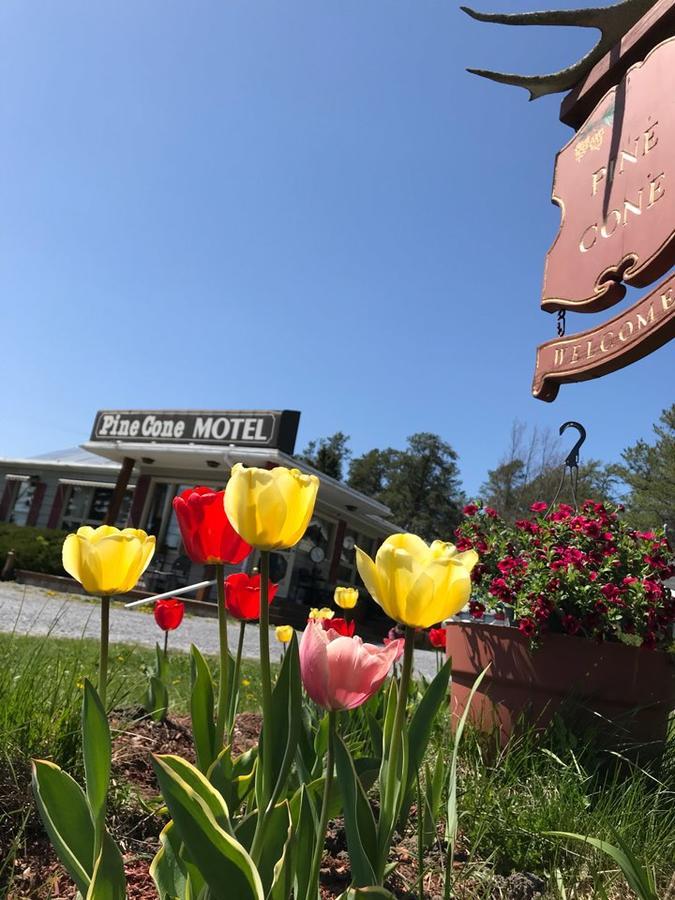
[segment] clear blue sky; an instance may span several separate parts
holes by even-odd
[[[85,440],[98,407],[298,408],[303,412],[299,443],[340,429],[350,434],[354,451],[400,444],[415,430],[437,431],[459,451],[465,487],[473,492],[504,452],[513,418],[552,429],[572,417],[588,427],[587,454],[611,460],[639,436],[648,436],[661,410],[673,402],[673,345],[624,371],[595,382],[564,387],[552,406],[530,398],[535,345],[555,334],[555,319],[538,308],[544,256],[555,234],[559,213],[549,200],[554,154],[572,133],[557,121],[558,98],[528,104],[526,92],[480,80],[463,72],[467,65],[542,72],[569,63],[591,44],[591,33],[504,28],[471,22],[451,0],[160,0],[35,3],[7,0],[0,7],[0,336],[0,455],[31,455]],[[569,332],[591,327],[596,317],[568,315]],[[486,8],[523,10],[546,4],[499,1]]]

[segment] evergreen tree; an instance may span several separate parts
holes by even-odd
[[[343,480],[345,467],[352,455],[348,445],[350,437],[339,430],[331,436],[310,441],[300,457],[321,472],[339,481]]]
[[[454,530],[460,520],[464,497],[461,487],[456,451],[436,434],[423,432],[409,436],[405,450],[373,450],[353,460],[350,466],[348,483],[353,487],[379,500],[391,509],[393,523],[405,530],[417,534],[428,541],[436,539],[452,540]]]
[[[623,463],[614,468],[627,487],[628,492],[625,498],[628,516],[637,527],[647,530],[667,526],[668,534],[672,544],[675,534],[675,404],[668,409],[664,410],[654,428],[656,439],[652,445],[641,439],[622,453]]]

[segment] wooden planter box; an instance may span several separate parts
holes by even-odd
[[[545,726],[564,701],[570,701],[575,723],[581,726],[594,723],[612,746],[626,746],[663,741],[667,733],[669,715],[675,706],[675,656],[661,651],[650,651],[617,643],[598,644],[581,638],[554,634],[544,636],[537,651],[530,651],[529,642],[516,628],[469,622],[451,623],[447,629],[447,654],[452,660],[452,716],[461,715],[476,677],[490,663],[490,668],[472,702],[470,719],[484,731],[499,729],[503,744],[522,722]]]

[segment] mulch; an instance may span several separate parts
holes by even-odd
[[[194,762],[194,751],[188,717],[176,717],[159,723],[142,717],[142,711],[117,711],[110,720],[113,736],[112,813],[107,823],[123,854],[127,879],[127,897],[131,900],[156,900],[157,893],[149,872],[149,865],[157,850],[159,833],[166,820],[152,766],[152,753],[175,754]],[[35,815],[30,821],[23,844],[14,862],[12,885],[6,896],[7,900],[75,900],[76,890],[55,857],[38,820]],[[350,881],[350,867],[343,821],[337,818],[329,823],[324,857],[322,863],[320,892],[322,900],[332,900],[345,890]],[[415,838],[411,834],[398,837],[390,857],[398,864],[387,886],[399,900],[417,899],[417,864]],[[536,900],[542,896],[545,886],[537,876],[513,875],[501,879],[495,896],[509,900]],[[242,713],[237,718],[233,734],[234,754],[242,753],[257,743],[261,725],[261,716],[253,713]],[[441,857],[439,850],[435,848],[427,854],[424,897],[433,900],[442,896]],[[414,825],[415,813],[414,807],[411,811],[411,821]],[[462,897],[471,900],[471,890]],[[463,865],[460,853],[458,865]]]

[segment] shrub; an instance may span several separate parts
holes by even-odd
[[[16,554],[16,568],[48,574],[65,575],[61,560],[61,551],[66,532],[59,530],[19,526],[11,524],[0,524],[0,569],[4,563],[5,557],[10,550],[14,550]]]

